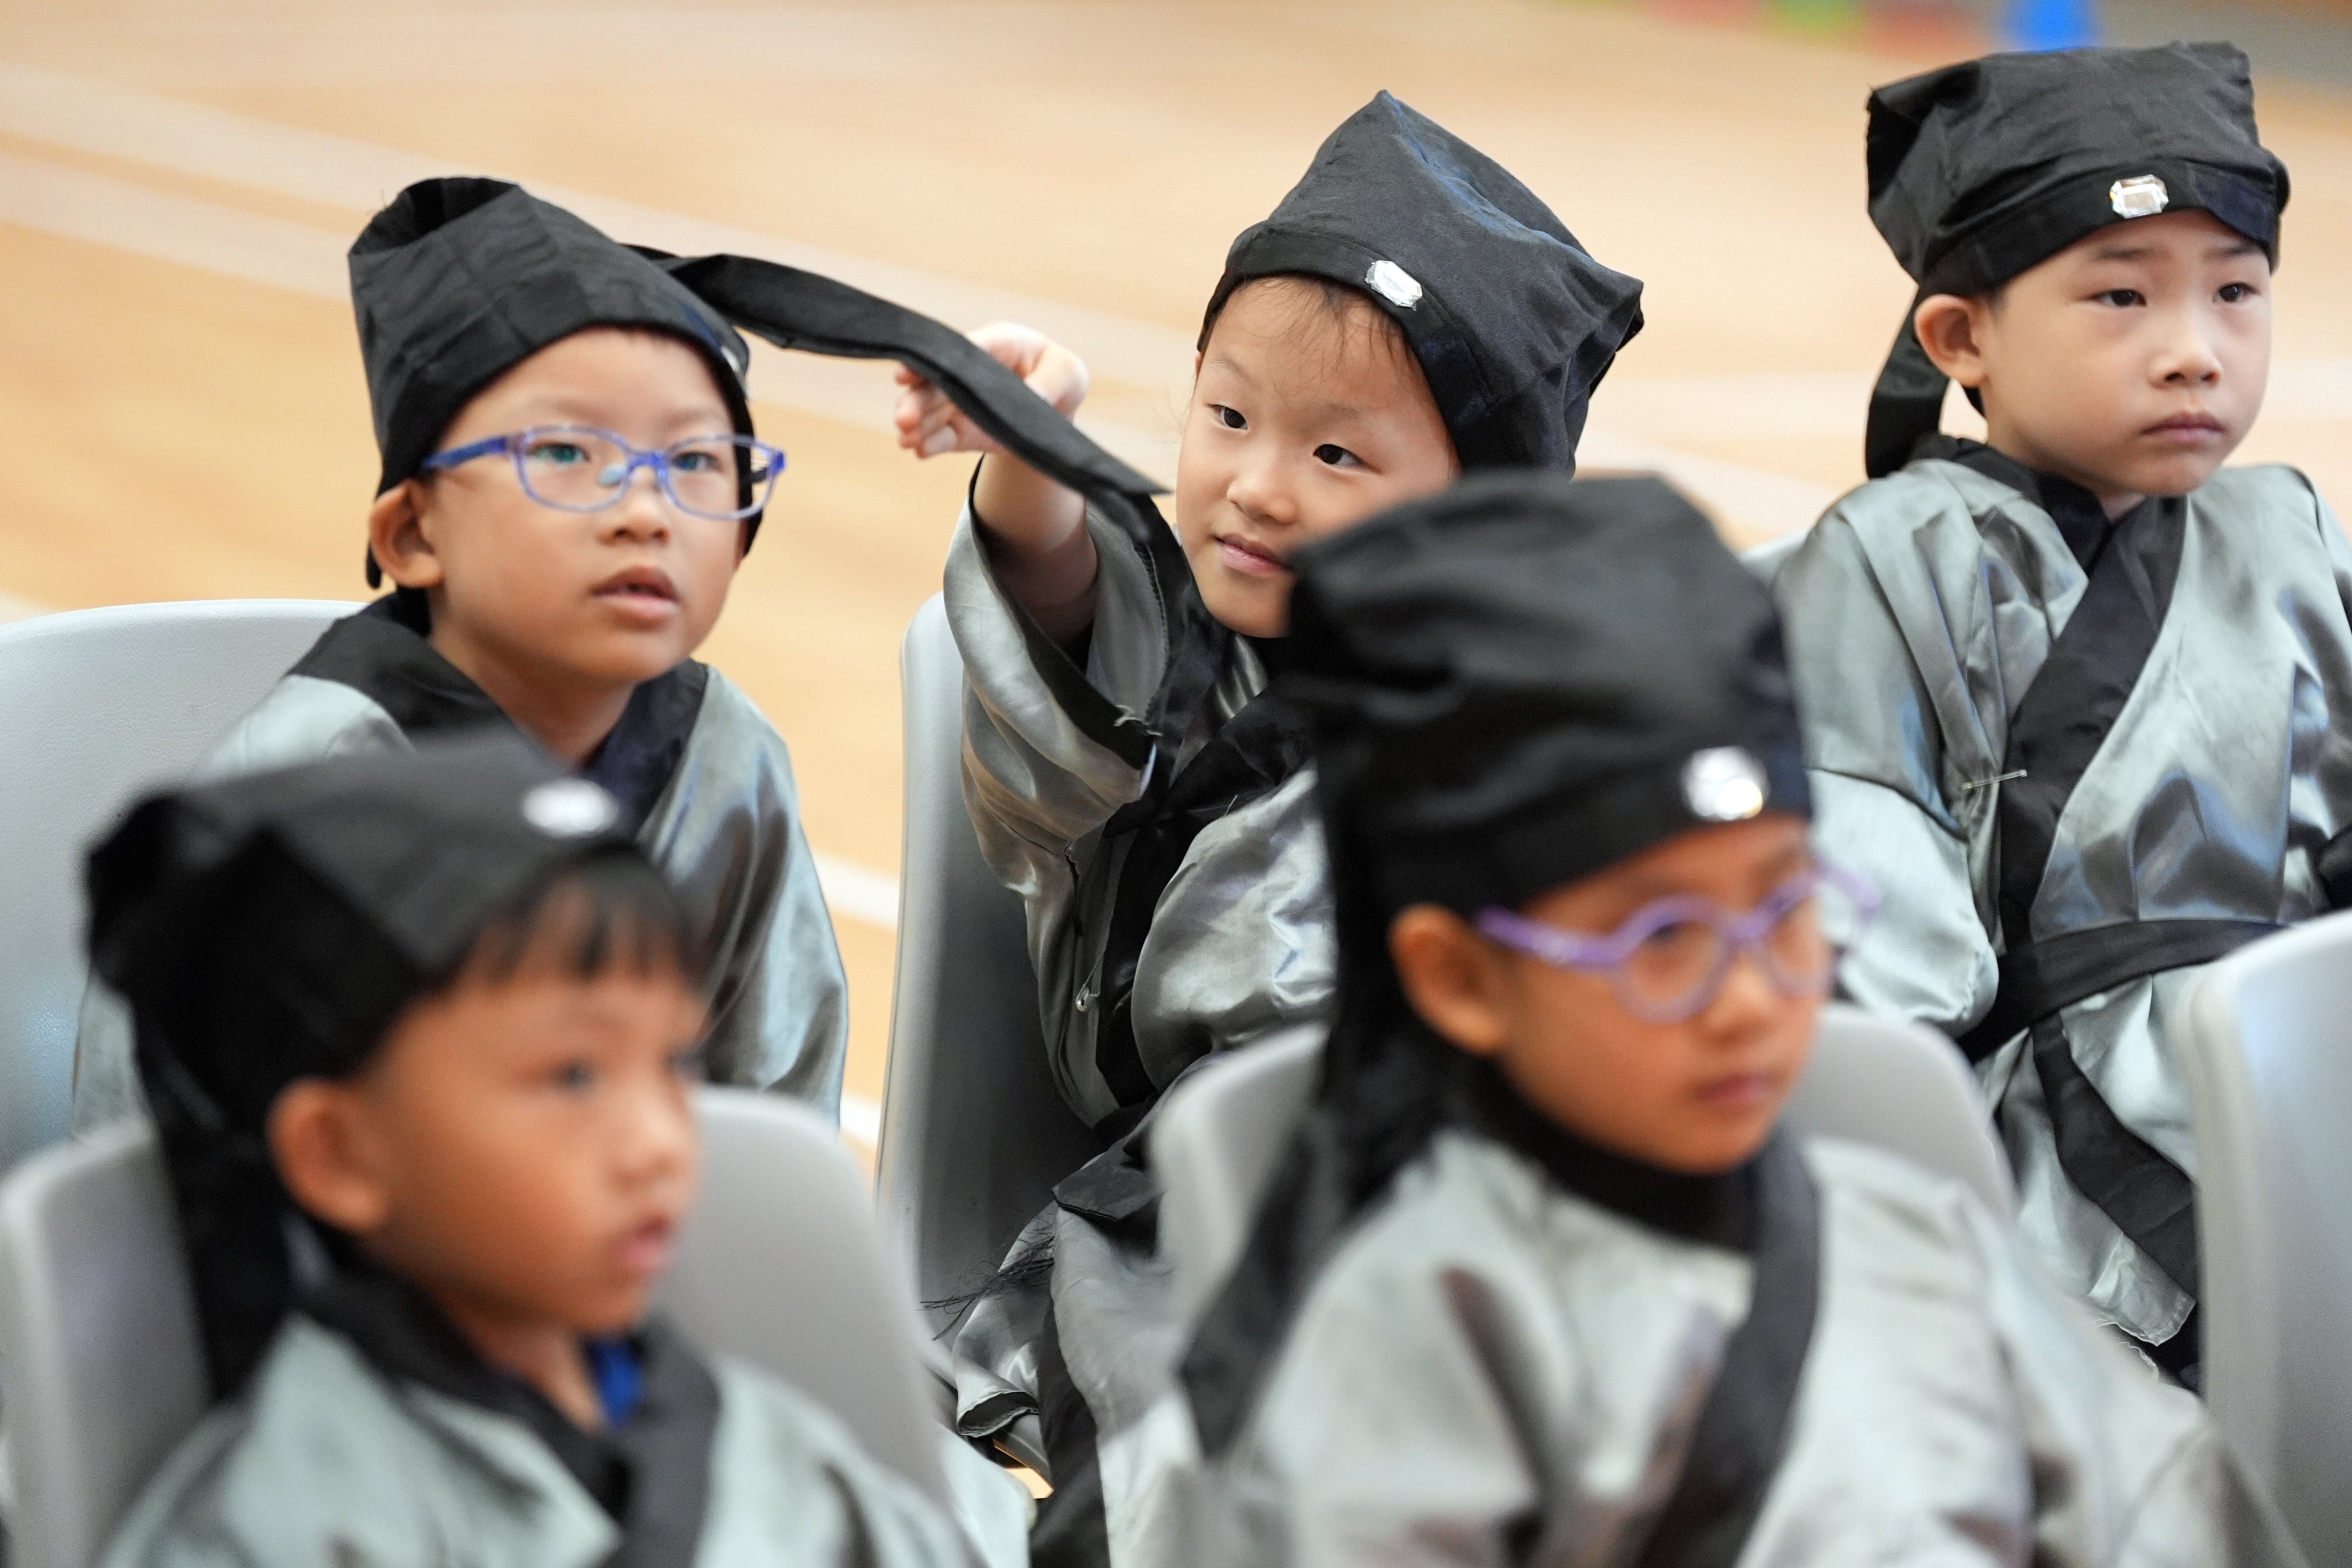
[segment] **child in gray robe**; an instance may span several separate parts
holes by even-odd
[[[1639,284],[1596,263],[1553,213],[1507,170],[1384,92],[1336,130],[1274,215],[1236,239],[1208,307],[1177,466],[1172,527],[1146,501],[1108,504],[1039,473],[918,380],[898,410],[903,442],[922,454],[984,450],[946,569],[945,606],[968,675],[964,789],[984,855],[1025,903],[1045,1047],[1066,1103],[1100,1138],[1104,1153],[1063,1180],[960,1328],[956,1344],[962,1428],[975,1436],[1033,1426],[1056,1491],[1040,1517],[1040,1561],[1099,1563],[1124,1500],[1093,1468],[1096,1436],[1147,1362],[1133,1329],[1161,1295],[1152,1257],[1157,1190],[1141,1157],[1140,1126],[1164,1089],[1197,1060],[1327,1012],[1331,983],[1328,880],[1300,733],[1264,688],[1283,657],[1289,555],[1302,544],[1476,468],[1517,465],[1571,470],[1590,393],[1639,323]],[[1067,351],[1020,328],[974,334],[1067,414],[1086,392],[1086,370]]]
[[[216,1405],[152,1477],[106,1554],[108,1568],[192,1568],[210,1564],[392,1568],[465,1561],[531,1568],[627,1564],[962,1568],[972,1560],[957,1525],[908,1481],[868,1458],[830,1411],[749,1367],[705,1357],[645,1309],[698,1180],[698,1147],[690,1099],[705,1019],[687,914],[597,785],[565,775],[517,737],[496,734],[192,788],[142,803],[91,858],[93,960],[133,1009],[141,1068],[181,1220]]]
[[[2184,1382],[2198,1382],[2196,1151],[2168,1030],[2202,966],[2244,943],[2352,900],[2352,548],[2307,478],[2286,467],[2222,468],[2262,405],[2271,345],[2270,290],[2288,174],[2258,140],[2246,58],[2226,44],[1990,57],[1892,85],[1871,99],[1870,211],[1919,290],[1871,404],[1867,482],[1833,507],[1778,576],[1825,847],[1876,881],[1885,908],[1845,971],[1854,998],[1947,1030],[1977,1063],[2019,1181],[2024,1232],[2059,1281]],[[1984,443],[1937,434],[1948,377],[1986,414]]]
[[[1243,1564],[1433,1563],[2062,1565],[2105,1568],[2289,1561],[2192,1397],[2147,1371],[2044,1280],[2007,1224],[1957,1184],[1881,1152],[1778,1129],[1835,969],[1829,928],[1860,918],[1867,890],[1811,853],[1800,732],[1771,603],[1693,508],[1660,480],[1481,476],[1302,554],[1284,690],[1308,711],[1339,904],[1341,993],[1318,1095],[1259,1214],[1245,1257],[1209,1309],[1160,1420],[1164,1561]]]

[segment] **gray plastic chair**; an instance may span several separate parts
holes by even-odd
[[[17,1502],[11,1545],[13,1568],[84,1568],[95,1560],[143,1483],[205,1408],[205,1378],[173,1206],[149,1126],[138,1121],[37,1154],[0,1185],[0,1364],[8,1367],[9,1462]],[[740,1090],[708,1088],[697,1097],[707,1153],[703,1196],[686,1227],[659,1304],[698,1343],[762,1367],[834,1409],[872,1455],[947,1505],[938,1425],[929,1416],[907,1293],[875,1230],[865,1180],[825,1121],[800,1104]]]
[[[1165,1189],[1160,1210],[1161,1247],[1172,1268],[1174,1291],[1188,1314],[1206,1302],[1241,1257],[1261,1194],[1315,1086],[1321,1045],[1320,1031],[1303,1028],[1203,1065],[1171,1091],[1151,1134],[1151,1157]],[[1885,1148],[1966,1184],[2000,1215],[2015,1206],[2011,1176],[1974,1079],[1951,1042],[1932,1031],[1839,1004],[1824,1008],[1810,1066],[1787,1105],[1787,1121],[1803,1135],[1834,1137]]]
[[[916,615],[903,640],[904,827],[898,952],[888,1065],[877,1158],[879,1199],[887,1225],[921,1301],[936,1301],[970,1290],[993,1271],[1023,1226],[1048,1203],[1053,1185],[1099,1151],[1094,1134],[1067,1107],[1052,1076],[1041,1035],[1023,906],[982,860],[961,792],[963,667],[937,596]],[[933,1308],[932,1326],[944,1329],[952,1312]],[[933,1365],[945,1376],[945,1354],[934,1346]]]
[[[2213,965],[2192,988],[2172,1038],[2189,1085],[2198,1152],[2205,1391],[2210,1409],[2247,1471],[2274,1501],[2312,1563],[2352,1563],[2352,1497],[2344,1481],[2352,1459],[2352,913],[2337,913],[2253,944]]]
[[[128,605],[50,615],[0,626],[0,731],[11,739],[0,752],[0,1171],[65,1131],[77,1019],[85,986],[81,858],[89,843],[143,789],[182,777],[307,649],[329,623],[359,606],[325,601],[239,600]]]

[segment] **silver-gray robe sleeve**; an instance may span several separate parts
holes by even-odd
[[[847,1041],[846,979],[800,819],[790,757],[782,738],[734,685],[714,668],[676,772],[638,832],[639,842],[678,889],[705,947],[713,1024],[708,1053],[713,1080],[793,1094],[836,1117]],[[364,692],[338,681],[289,674],[228,732],[195,771],[196,779],[227,777],[360,752],[407,749],[412,742],[393,717]],[[76,1051],[72,1115],[78,1133],[144,1108],[132,1062],[128,1009],[94,979],[86,991]]]
[[[1006,886],[1024,899],[1044,1031],[1060,1088],[1073,1110],[1092,1123],[1114,1112],[1120,1102],[1095,1064],[1093,998],[1110,910],[1079,907],[1081,873],[1099,848],[1102,825],[1143,789],[1143,773],[1087,735],[1058,704],[1032,658],[1018,613],[997,583],[967,507],[951,544],[944,582],[945,608],[967,672],[962,787],[984,857]],[[1202,829],[1160,897],[1137,961],[1131,1013],[1137,1047],[1152,1081],[1164,1085],[1205,1050],[1227,1049],[1328,1011],[1334,973],[1328,863],[1307,773]],[[1100,566],[1086,677],[1118,710],[1139,716],[1149,709],[1163,672],[1166,630],[1147,566],[1125,535],[1103,518],[1088,517]],[[1265,672],[1244,647],[1222,672],[1215,700],[1227,718],[1265,685]]]
[[[290,1319],[246,1395],[208,1414],[152,1478],[102,1558],[103,1568],[437,1568],[462,1563],[512,1568],[596,1568],[620,1543],[615,1524],[535,1436],[515,1421],[377,1374],[346,1341],[303,1318]],[[869,1458],[829,1410],[750,1370],[721,1360],[713,1365],[720,1403],[696,1563],[709,1568],[969,1568],[974,1560],[956,1524],[909,1483]]]
[[[834,931],[802,825],[790,755],[782,736],[733,683],[714,668],[709,672],[702,706],[676,773],[638,832],[638,841],[670,878],[704,937],[712,1023],[706,1048],[711,1080],[791,1094],[837,1118],[847,1043],[847,985]]]
[[[1573,1564],[1631,1562],[1668,1498],[1728,1336],[1746,1314],[1752,1271],[1743,1256],[1669,1237],[1559,1190],[1521,1156],[1491,1142],[1449,1131],[1404,1173],[1318,1277],[1236,1445],[1183,1487],[1186,1550],[1199,1561],[1311,1568],[1368,1563]],[[2176,1568],[2229,1563],[2239,1544],[2221,1448],[2192,1397],[2158,1382],[2037,1275],[2004,1225],[1956,1186],[1869,1150],[1820,1142],[1806,1150],[1822,1205],[1822,1295],[1784,1454],[1739,1563],[1746,1568],[1862,1563]]]

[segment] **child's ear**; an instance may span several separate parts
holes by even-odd
[[[352,1087],[325,1079],[308,1079],[296,1081],[279,1094],[268,1115],[265,1134],[275,1165],[290,1195],[308,1214],[346,1233],[364,1237],[385,1223],[391,1197],[380,1172],[362,1103]]]
[[[1474,1056],[1492,1057],[1507,1045],[1510,1025],[1501,956],[1456,913],[1435,904],[1416,904],[1398,913],[1388,934],[1391,954],[1407,999],[1426,1024],[1452,1044]]]
[[[369,548],[384,574],[399,586],[424,590],[440,585],[444,573],[423,524],[423,484],[413,478],[379,495],[369,514]]]
[[[1950,294],[1936,294],[1921,301],[1913,317],[1914,331],[1930,361],[1950,380],[1966,388],[1981,390],[1987,378],[1983,347],[1985,301]]]

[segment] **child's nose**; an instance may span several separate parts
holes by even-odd
[[[1237,473],[1228,491],[1228,500],[1249,517],[1282,526],[1296,521],[1297,510],[1296,495],[1280,465],[1270,461],[1248,464]]]

